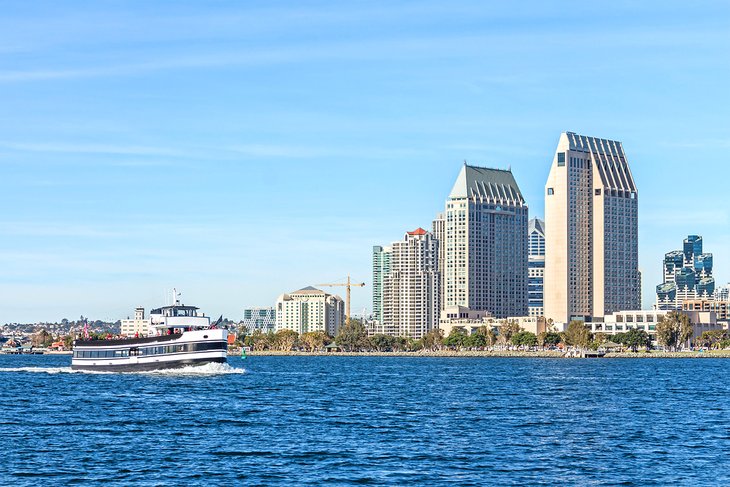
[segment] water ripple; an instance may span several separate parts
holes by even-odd
[[[92,374],[71,372],[68,356],[0,357],[0,455],[0,485],[66,484],[71,485],[442,485],[718,485],[730,483],[727,454],[730,438],[727,416],[730,407],[729,360],[641,360],[569,361],[565,360],[320,357],[271,357],[231,358],[230,364],[198,369],[135,374]]]

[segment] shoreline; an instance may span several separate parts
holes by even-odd
[[[550,351],[537,351],[533,352],[519,351],[455,351],[449,350],[420,352],[336,352],[270,351],[252,351],[245,354],[250,357],[263,356],[312,357],[401,357],[424,358],[531,358],[574,359],[579,357],[567,357],[564,352]],[[730,358],[730,350],[724,350],[713,352],[628,352],[611,352],[599,358],[604,359],[679,359],[688,358],[697,359]],[[229,352],[228,356],[240,356],[240,352],[236,353]]]

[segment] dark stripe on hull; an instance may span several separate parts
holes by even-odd
[[[227,363],[227,357],[218,357],[214,358],[187,359],[185,360],[158,362],[132,364],[124,365],[72,365],[72,370],[96,371],[109,372],[127,372],[148,371],[181,368],[189,366],[199,366],[211,363]]]

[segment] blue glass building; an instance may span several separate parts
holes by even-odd
[[[541,219],[533,218],[528,222],[528,312],[530,316],[540,317],[544,316],[544,279],[545,257],[545,224]]]
[[[670,252],[666,254],[663,262],[664,282],[656,287],[657,299],[657,308],[663,310],[682,309],[682,303],[687,300],[702,299],[712,299],[715,291],[715,281],[712,275],[713,267],[713,254],[703,252],[703,240],[701,236],[695,235],[689,235],[683,242],[683,250]]]

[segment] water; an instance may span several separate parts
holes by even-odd
[[[605,360],[276,357],[229,358],[229,366],[214,366],[195,371],[131,374],[70,373],[68,356],[0,356],[0,485],[274,485],[425,484],[499,485],[717,485],[730,483],[730,409],[729,360]]]

